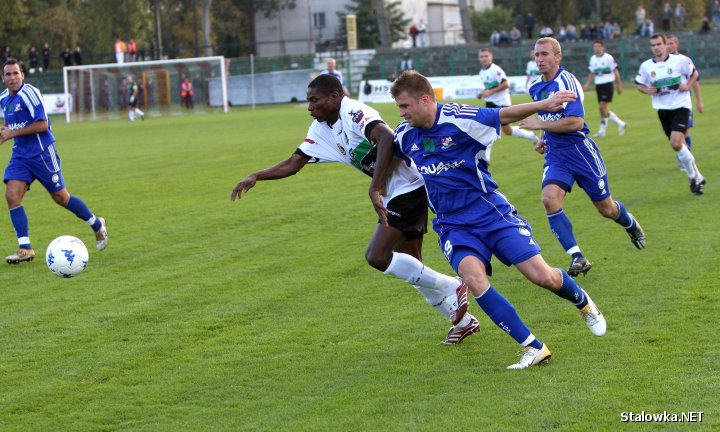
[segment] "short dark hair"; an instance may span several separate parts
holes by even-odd
[[[424,95],[428,95],[435,102],[435,94],[431,84],[427,78],[418,72],[411,70],[403,71],[393,83],[390,90],[393,98],[396,98],[400,93],[405,92],[410,96],[416,99],[420,99]]]
[[[662,39],[663,43],[666,43],[667,41],[667,40],[666,36],[662,33],[655,33],[650,37],[651,41],[653,39],[658,39],[658,38]]]
[[[323,94],[328,95],[333,92],[337,92],[340,96],[344,95],[342,84],[336,77],[328,74],[321,74],[314,79],[308,84],[308,88],[314,88],[318,90]]]
[[[604,47],[604,42],[601,40],[596,40],[592,42],[594,43],[592,44],[599,44]]]
[[[20,61],[17,60],[17,59],[10,57],[8,58],[7,58],[3,65],[3,71],[5,67],[5,66],[10,65],[16,65],[14,64],[20,65]]]

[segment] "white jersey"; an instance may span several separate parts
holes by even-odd
[[[507,77],[504,71],[500,67],[493,63],[486,69],[481,69],[479,73],[480,78],[484,85],[484,89],[492,89],[500,85],[503,81],[507,81]],[[485,98],[486,102],[490,102],[500,107],[511,106],[511,101],[509,89],[506,89],[495,93]]]
[[[654,57],[642,63],[635,79],[636,83],[644,86],[657,88],[658,92],[652,95],[652,107],[657,110],[673,110],[681,108],[692,109],[691,95],[689,91],[680,91],[678,86],[682,83],[687,83],[688,79],[694,70],[691,61],[690,63],[682,57],[670,54],[662,61],[657,61]]]
[[[596,85],[610,83],[615,80],[614,70],[618,67],[612,55],[605,53],[601,56],[592,55],[589,61],[589,69],[591,73],[595,74],[594,79],[594,84]]]
[[[357,169],[369,176],[373,175],[375,167],[377,152],[376,146],[366,138],[365,130],[368,125],[376,121],[383,121],[378,111],[360,102],[344,96],[341,103],[339,120],[331,126],[326,122],[313,121],[308,131],[306,139],[298,148],[300,152],[311,158],[310,162],[340,162]],[[420,187],[424,186],[424,181],[415,168],[400,162],[391,175],[387,184],[387,193],[384,199],[386,204],[392,198],[415,190]]]
[[[532,60],[531,60],[527,62],[526,70],[526,74],[529,78],[529,82],[531,82],[541,75],[541,74],[537,65],[536,61]]]

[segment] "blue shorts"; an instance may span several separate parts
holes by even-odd
[[[10,180],[19,180],[27,182],[29,186],[34,180],[38,180],[45,187],[48,192],[56,192],[65,188],[65,182],[61,171],[60,156],[56,153],[54,145],[49,145],[43,153],[33,158],[16,158],[12,157],[5,171],[4,178],[5,184]]]
[[[484,263],[488,275],[492,275],[491,259],[493,254],[506,266],[520,263],[540,253],[540,248],[532,235],[532,229],[528,222],[517,214],[516,210],[499,191],[484,194],[468,213],[474,215],[466,222],[461,224],[457,223],[457,217],[453,222],[447,223],[440,221],[436,218],[433,222],[433,227],[439,237],[438,241],[441,249],[456,273],[461,261],[467,256],[475,256]]]
[[[571,192],[572,187],[575,182],[585,191],[592,201],[602,201],[611,195],[604,161],[597,146],[591,139],[586,137],[583,141],[572,146],[557,148],[547,148],[542,182],[542,188],[549,184],[557,185],[567,192]]]

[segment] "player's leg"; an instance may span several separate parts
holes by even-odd
[[[40,161],[33,165],[34,175],[43,185],[57,204],[71,212],[91,227],[96,237],[96,247],[100,250],[106,249],[108,238],[106,226],[104,218],[96,217],[84,202],[78,197],[70,195],[65,186],[64,178],[60,169],[60,164],[59,159],[55,153],[54,146],[49,146],[45,151],[55,156],[45,158],[54,161],[50,170],[44,162]]]
[[[545,208],[551,231],[556,237],[567,254],[571,256],[571,263],[567,272],[572,276],[577,276],[582,273],[585,274],[591,269],[592,265],[583,254],[574,235],[572,223],[565,213],[562,207],[566,193],[571,189],[567,181],[554,180],[547,177],[551,170],[546,170],[546,179],[543,183],[542,196],[542,201]]]
[[[457,247],[455,253],[456,257],[462,257],[457,269],[459,275],[465,280],[477,303],[491,320],[524,348],[524,353],[519,362],[511,365],[507,369],[522,369],[548,361],[551,356],[549,349],[532,333],[527,325],[523,322],[514,306],[499,292],[491,286],[486,271],[486,267],[482,259],[477,256],[470,250],[465,250],[461,247]]]
[[[704,177],[700,172],[697,166],[694,156],[685,144],[685,136],[689,119],[690,110],[682,108],[674,110],[659,110],[658,113],[666,135],[669,137],[671,146],[676,153],[677,158],[687,175],[690,182],[690,189],[692,193],[699,195],[703,194],[706,181]]]
[[[601,100],[597,103],[599,103],[599,109],[601,121],[598,129],[597,133],[592,136],[594,137],[604,137],[606,133],[606,129],[609,115],[608,110],[607,102],[605,100]],[[601,94],[601,89],[597,89],[598,92],[599,98]]]
[[[614,112],[610,111],[608,106],[608,120],[614,123],[618,126],[618,134],[622,136],[625,132],[626,126],[626,122],[619,118]]]
[[[519,263],[515,264],[519,271],[529,280],[535,284],[547,289],[562,298],[574,304],[576,308],[580,311],[582,317],[593,334],[597,336],[603,336],[606,331],[606,323],[602,314],[590,297],[564,270],[557,268],[551,268],[545,261],[539,253]]]
[[[508,136],[512,136],[528,140],[535,144],[538,140],[537,136],[531,131],[523,129],[521,127],[510,124],[506,124],[501,126],[502,131],[504,135]]]
[[[643,229],[634,216],[628,212],[622,202],[613,200],[610,195],[606,198],[598,201],[592,201],[599,213],[606,218],[611,219],[624,228],[630,237],[631,241],[639,250],[645,248],[646,237]]]
[[[29,221],[23,205],[24,194],[29,189],[29,182],[23,180],[9,179],[8,174],[12,168],[13,164],[11,163],[6,171],[5,182],[6,180],[6,199],[8,206],[11,221],[15,231],[18,242],[18,250],[13,254],[6,257],[6,261],[10,264],[16,264],[25,261],[33,261],[35,254],[29,238]]]

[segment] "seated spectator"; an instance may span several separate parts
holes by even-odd
[[[700,34],[708,34],[710,31],[710,27],[709,20],[707,16],[704,16],[702,20],[700,30]]]
[[[577,32],[576,27],[572,24],[568,24],[566,27],[566,36],[568,41],[570,42],[574,42],[577,38]]]
[[[510,40],[508,32],[506,30],[502,30],[500,33],[500,44],[505,45],[509,44]]]
[[[509,37],[510,35],[510,40],[512,44],[518,44],[521,42],[522,38],[522,34],[520,30],[519,30],[517,26],[513,26],[513,27],[510,32]]]
[[[491,45],[496,46],[498,46],[500,42],[500,34],[497,30],[493,30],[493,31],[490,37],[490,41]]]
[[[654,30],[654,24],[652,20],[650,19],[646,19],[643,25],[640,36],[643,37],[649,37],[653,35],[655,31]]]
[[[560,42],[565,42],[567,38],[567,35],[565,26],[560,26],[558,33],[557,40]]]
[[[590,31],[588,27],[584,24],[582,25],[581,26],[580,35],[580,39],[583,40],[589,40],[591,37]]]
[[[548,26],[546,26],[541,29],[540,34],[541,37],[552,37],[554,34],[553,30]]]

